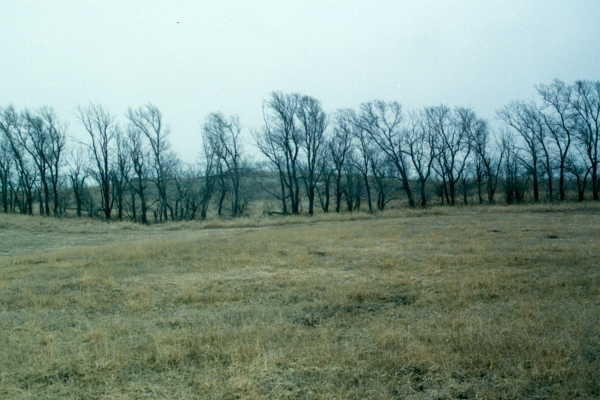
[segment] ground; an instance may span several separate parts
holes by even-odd
[[[150,226],[82,220],[0,215],[0,399],[451,399],[600,399],[600,205],[588,203],[579,205],[504,206],[398,211],[376,216],[354,215],[179,223]]]

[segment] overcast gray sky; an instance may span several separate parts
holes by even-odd
[[[2,0],[0,6],[0,105],[33,106],[52,105],[64,120],[69,120],[69,134],[82,135],[75,116],[78,105],[97,101],[122,118],[128,107],[152,102],[161,108],[170,127],[173,147],[184,160],[192,161],[200,149],[200,123],[212,110],[238,114],[247,129],[260,127],[262,101],[272,90],[297,91],[319,98],[328,112],[377,98],[399,101],[408,108],[442,103],[471,106],[482,116],[492,120],[497,109],[511,100],[532,98],[535,84],[557,79],[600,79],[600,0],[521,0],[407,1],[307,0],[301,1],[97,0]]]

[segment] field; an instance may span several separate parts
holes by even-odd
[[[586,203],[579,205],[501,206],[395,211],[380,216],[353,215],[179,223],[150,226],[82,220],[0,215],[0,399],[576,399],[600,399],[600,205]]]

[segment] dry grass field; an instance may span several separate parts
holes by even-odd
[[[397,211],[381,216],[353,215],[183,223],[152,226],[0,215],[0,399],[571,399],[600,399],[600,205],[588,203],[580,205],[504,207],[438,208],[422,211]]]

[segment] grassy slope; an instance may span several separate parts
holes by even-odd
[[[303,219],[250,220],[208,223],[208,227],[236,229],[204,229],[206,224],[192,223],[145,227],[0,215],[1,238],[0,279],[0,398],[124,398],[294,398],[385,399],[408,398],[600,398],[600,267],[600,206],[588,206],[442,209],[423,212],[399,212],[387,218],[322,216],[320,223],[302,224]]]

